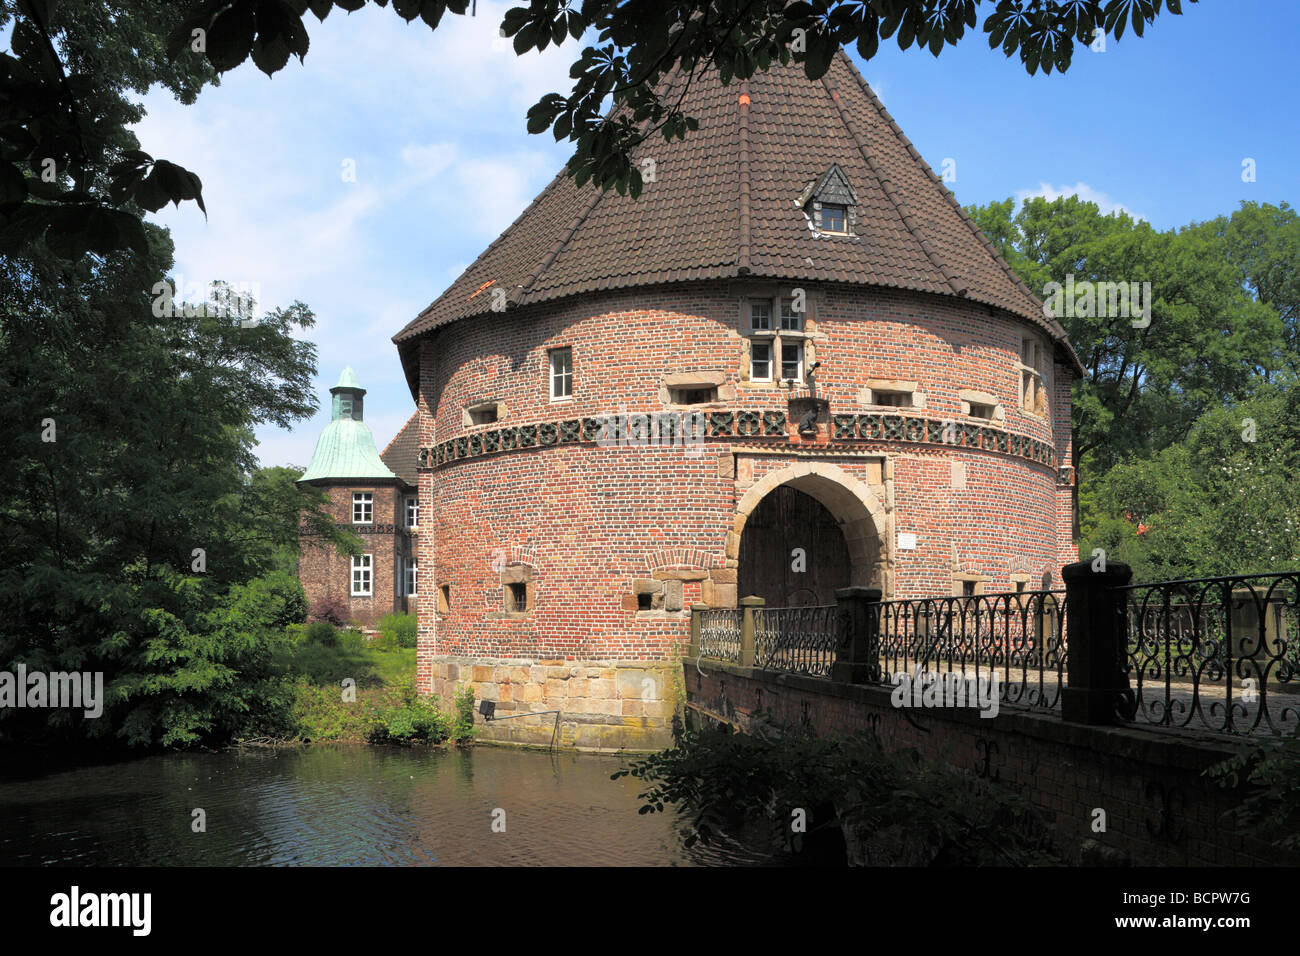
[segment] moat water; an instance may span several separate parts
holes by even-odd
[[[0,780],[0,865],[250,865],[697,866],[779,864],[757,837],[720,846],[683,848],[683,822],[673,813],[638,814],[644,784],[634,778],[609,779],[625,762],[619,758],[478,747],[466,752],[381,747],[317,745],[310,748],[153,756],[115,763],[15,776],[12,765]],[[195,810],[202,810],[206,832],[194,832]]]

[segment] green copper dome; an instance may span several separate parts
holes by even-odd
[[[300,481],[310,481],[332,479],[396,479],[397,477],[380,459],[371,430],[363,421],[363,397],[366,390],[361,388],[352,369],[348,367],[343,370],[337,385],[331,389],[332,401],[332,419],[319,438],[310,464]]]

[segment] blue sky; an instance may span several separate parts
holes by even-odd
[[[436,32],[373,6],[348,16],[336,9],[322,25],[309,16],[311,51],[270,80],[247,62],[186,108],[158,90],[145,98],[148,117],[136,128],[144,150],[194,169],[203,178],[207,219],[190,202],[152,217],[173,230],[177,271],[186,284],[218,279],[257,286],[264,308],[302,300],[315,311],[321,412],[290,431],[267,426],[258,432],[262,464],[307,464],[328,414],[327,390],[349,363],[369,392],[365,411],[381,449],[414,409],[391,337],[433,299],[505,228],[569,157],[565,145],[525,132],[525,110],[546,92],[566,90],[576,44],[518,58],[496,32],[506,4],[480,0],[477,18],[446,16]],[[1037,195],[1074,194],[1143,217],[1161,230],[1232,212],[1242,199],[1294,203],[1300,178],[1293,41],[1300,23],[1300,5],[1274,0],[1189,4],[1183,17],[1160,17],[1143,38],[1108,39],[1105,52],[1078,51],[1068,74],[1031,77],[976,34],[934,59],[928,52],[902,51],[890,40],[868,65],[850,54],[901,127],[937,172],[951,159],[957,178],[949,185],[963,204]],[[1256,182],[1242,182],[1242,161],[1256,163]]]

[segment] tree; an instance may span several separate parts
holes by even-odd
[[[1049,283],[1081,288],[1088,282],[1097,294],[1055,310],[1088,374],[1076,382],[1073,394],[1077,447],[1089,473],[1100,473],[1130,455],[1146,456],[1175,442],[1203,415],[1223,403],[1247,399],[1262,380],[1286,364],[1283,325],[1275,307],[1249,292],[1241,265],[1232,260],[1232,244],[1213,230],[1195,226],[1161,232],[1120,212],[1102,215],[1096,204],[1071,197],[1029,199],[1016,213],[1011,200],[969,210],[1026,284],[1052,305]],[[1129,291],[1135,284],[1149,314],[1140,316],[1138,307],[1117,308],[1097,283],[1120,283]]]
[[[225,311],[229,300],[218,287],[209,303],[162,307],[152,292],[171,263],[171,244],[164,231],[146,224],[149,256],[118,252],[99,262],[91,255],[70,266],[50,256],[0,262],[0,412],[0,600],[0,666],[10,671],[20,661],[31,671],[103,672],[108,702],[99,720],[61,709],[3,710],[5,734],[20,740],[122,739],[136,744],[183,744],[219,740],[278,708],[271,654],[286,622],[301,618],[305,603],[297,580],[276,566],[278,556],[296,536],[300,514],[344,549],[351,541],[320,509],[320,495],[299,491],[286,474],[256,470],[254,428],[262,422],[290,423],[314,413],[315,347],[292,333],[312,326],[315,318],[302,303],[263,314],[255,325]]]
[[[131,209],[157,210],[169,202],[195,201],[202,208],[202,185],[196,174],[142,151],[126,128],[136,110],[121,94],[160,81],[187,102],[212,77],[251,60],[269,76],[308,53],[307,10],[323,21],[335,7],[351,12],[367,0],[192,0],[185,6],[149,0],[118,0],[106,5],[83,0],[0,0],[0,28],[12,21],[12,53],[0,54],[0,252],[21,253],[41,237],[53,251],[72,260],[88,250],[101,254],[128,247],[143,254],[145,240]],[[795,59],[813,80],[824,74],[837,47],[852,45],[869,61],[883,39],[938,55],[977,27],[979,8],[988,9],[982,27],[991,48],[1017,56],[1030,74],[1068,69],[1076,46],[1108,35],[1120,40],[1129,25],[1138,37],[1161,13],[1181,14],[1182,0],[711,0],[705,5],[667,0],[534,0],[507,12],[500,27],[519,54],[595,34],[570,68],[574,83],[568,94],[550,92],[528,111],[528,128],[575,144],[567,169],[576,181],[638,195],[642,178],[629,153],[656,130],[667,138],[683,137],[699,125],[659,83],[677,68],[692,76],[715,69],[725,83]],[[471,0],[392,0],[392,10],[408,22],[418,18],[434,30],[447,12],[464,15]]]

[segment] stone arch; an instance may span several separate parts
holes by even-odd
[[[726,539],[726,554],[730,567],[739,561],[742,532],[749,516],[767,495],[779,486],[787,485],[812,497],[825,506],[839,522],[850,556],[850,583],[854,586],[880,586],[888,599],[893,592],[890,521],[887,509],[869,485],[835,465],[824,462],[810,462],[790,465],[767,474],[746,491],[737,505],[733,529]]]

